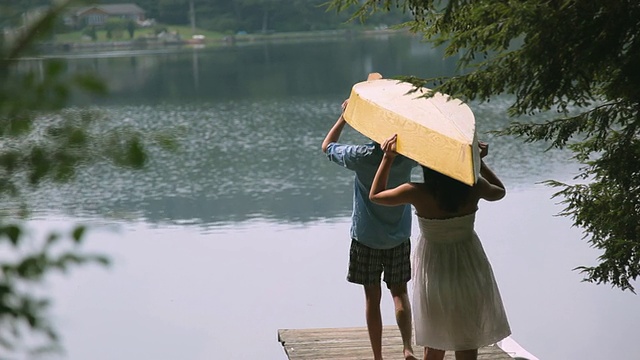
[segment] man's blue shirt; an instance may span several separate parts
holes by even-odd
[[[353,208],[351,231],[351,237],[361,243],[369,247],[379,249],[387,249],[395,247],[409,238],[411,234],[411,205],[391,206],[378,205],[369,200],[369,192],[375,175],[384,154],[379,145],[373,143],[362,145],[347,145],[335,143],[331,143],[327,146],[326,155],[330,160],[355,172]],[[410,159],[398,154],[393,163],[388,180],[387,187],[392,188],[411,180],[411,169],[418,164]]]

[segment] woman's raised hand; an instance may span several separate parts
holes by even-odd
[[[386,157],[395,157],[397,154],[396,150],[397,144],[397,134],[394,134],[389,138],[385,140],[381,146],[381,148],[384,152]]]
[[[483,158],[488,154],[489,146],[489,144],[488,143],[479,141],[478,144],[478,145],[480,149],[480,157]]]

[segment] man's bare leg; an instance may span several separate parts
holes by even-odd
[[[409,300],[407,292],[407,283],[402,284],[395,284],[389,286],[394,302],[396,321],[400,331],[403,342],[403,348],[404,358],[407,360],[418,360],[414,355],[412,344],[412,314]]]
[[[381,295],[381,287],[379,283],[375,285],[364,285],[366,303],[365,308],[366,321],[370,340],[374,356],[374,360],[382,360],[382,318],[380,309]]]

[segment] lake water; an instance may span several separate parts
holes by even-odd
[[[146,132],[167,131],[179,136],[180,149],[173,154],[152,148],[152,160],[144,172],[123,171],[102,163],[82,169],[76,181],[62,187],[44,187],[28,198],[35,211],[31,224],[36,234],[53,229],[67,229],[79,221],[93,226],[85,249],[107,253],[114,262],[109,269],[86,267],[65,276],[54,276],[46,287],[54,297],[52,312],[66,350],[65,360],[104,359],[285,359],[277,337],[278,328],[301,328],[365,326],[362,288],[345,282],[353,174],[327,161],[320,150],[321,141],[339,114],[341,102],[349,95],[350,87],[374,70],[388,77],[399,75],[429,76],[454,73],[455,64],[415,38],[403,36],[364,39],[338,39],[298,43],[250,44],[217,48],[101,53],[62,56],[69,72],[92,70],[104,75],[112,92],[107,99],[74,98],[75,107],[90,104],[108,117],[107,126],[124,123]],[[507,124],[508,98],[499,98],[485,104],[472,104],[482,139],[492,144],[488,161],[505,182],[509,194],[501,202],[481,204],[476,226],[493,266],[513,330],[513,338],[542,360],[601,359],[605,358],[640,359],[633,346],[640,321],[640,303],[636,295],[583,282],[574,267],[595,264],[598,253],[590,248],[568,219],[554,216],[562,209],[551,197],[553,191],[538,182],[549,179],[570,181],[578,168],[564,151],[543,152],[545,144],[524,144],[518,140],[486,134]],[[383,295],[383,322],[394,324],[393,307],[388,294]],[[343,141],[364,141],[354,130],[346,129]]]

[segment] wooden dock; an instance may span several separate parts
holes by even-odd
[[[357,327],[355,328],[332,328],[310,329],[278,329],[278,340],[282,345],[289,360],[372,360],[372,353],[366,327]],[[383,331],[383,358],[390,360],[404,360],[402,354],[402,343],[400,333],[397,326],[384,326]],[[478,360],[515,360],[497,346],[488,346],[479,349]],[[419,347],[413,347],[417,357],[422,358],[423,349]],[[455,360],[453,352],[447,352],[445,360]]]

